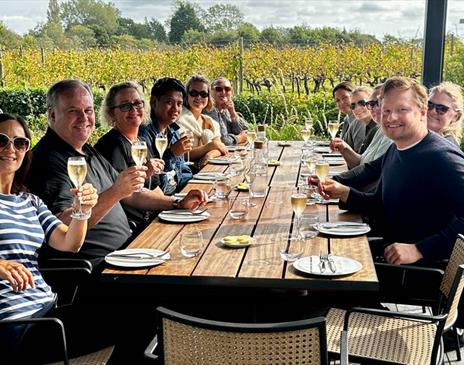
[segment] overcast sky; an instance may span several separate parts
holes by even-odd
[[[218,3],[226,3],[238,6],[245,16],[245,21],[252,23],[260,29],[271,26],[291,27],[297,25],[307,25],[313,27],[331,26],[351,30],[357,29],[361,31],[381,38],[386,34],[407,38],[417,35],[422,35],[424,14],[425,0],[271,0],[232,0],[226,1],[198,0],[193,2],[205,8]],[[46,21],[46,11],[49,0],[0,0],[0,18],[12,31],[22,34],[35,27],[38,22]],[[122,16],[131,18],[137,21],[143,21],[144,17],[159,19],[163,24],[173,14],[173,0],[112,0],[117,8],[121,10]],[[464,18],[464,0],[448,0],[448,8],[447,27],[449,31],[458,32],[459,36],[464,36],[464,24],[459,24],[459,19]]]

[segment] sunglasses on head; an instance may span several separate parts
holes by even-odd
[[[4,150],[9,144],[11,141],[13,145],[15,150],[21,152],[26,152],[29,150],[30,146],[30,141],[28,138],[24,137],[15,137],[11,139],[8,135],[1,133],[0,134],[0,150]]]
[[[450,108],[451,107],[446,106],[442,104],[437,104],[430,101],[428,101],[428,110],[430,111],[434,109],[436,110],[437,114],[442,115],[446,114]]]
[[[359,101],[355,103],[351,103],[350,105],[350,109],[353,110],[355,109],[357,105],[363,107],[365,107],[367,103],[365,100],[362,99],[360,100]]]
[[[374,109],[375,108],[379,107],[379,101],[377,100],[370,100],[366,102],[366,107],[370,110]]]
[[[139,100],[132,103],[130,102],[120,104],[112,107],[112,109],[119,108],[121,111],[126,112],[130,111],[133,109],[139,110],[140,109],[144,108],[145,103],[143,100]]]
[[[200,96],[202,98],[207,98],[209,95],[209,93],[205,91],[200,91],[200,92],[195,90],[191,90],[188,92],[189,96],[194,97]]]
[[[217,92],[230,92],[232,89],[232,87],[228,86],[223,87],[219,86],[215,86],[214,89]]]

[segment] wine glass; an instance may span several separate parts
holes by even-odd
[[[182,135],[181,133],[181,138],[185,137],[189,137],[187,138],[191,139],[193,138],[193,133],[189,130],[183,130]],[[190,151],[187,151],[187,160],[184,162],[188,165],[193,165],[194,163],[190,161]]]
[[[316,175],[321,183],[324,183],[327,176],[328,176],[329,170],[329,164],[326,160],[322,159],[321,159],[316,162],[315,170],[316,174]]]
[[[302,137],[304,142],[304,145],[308,145],[311,135],[312,130],[306,127],[304,128],[306,129],[302,129],[301,132]]]
[[[131,147],[131,151],[132,157],[134,161],[137,166],[143,166],[144,162],[146,161],[148,152],[147,147],[147,145],[145,141],[137,140],[135,141],[134,141]],[[144,190],[142,185],[138,191],[139,192],[145,191]]]
[[[81,187],[84,182],[85,178],[87,174],[87,165],[86,161],[84,157],[69,157],[67,163],[67,168],[68,174],[74,186],[78,189]],[[74,198],[73,211],[71,217],[78,220],[85,220],[89,218],[91,214],[90,211],[86,213],[82,211],[81,202],[79,197],[75,196]]]
[[[278,236],[279,242],[279,249],[282,260],[289,262],[293,262],[300,258],[303,255],[304,241],[300,235],[296,232],[292,233],[282,233]]]
[[[162,133],[160,133],[156,136],[155,141],[155,145],[158,152],[160,156],[160,159],[164,159],[163,158],[164,153],[167,148],[168,144],[168,140],[166,135]],[[159,174],[167,174],[163,171],[160,171]]]
[[[340,126],[340,124],[339,122],[335,120],[330,120],[328,124],[328,131],[331,137],[331,139],[333,139],[335,138]]]
[[[257,137],[256,131],[248,130],[247,134],[247,138],[249,145],[249,146],[250,151],[253,147],[253,144]]]
[[[188,258],[191,258],[199,255],[203,247],[203,236],[201,231],[197,230],[192,230],[181,233],[180,237],[180,241],[181,251],[182,255]]]
[[[253,167],[252,165],[253,159],[250,157],[245,160],[244,175],[244,179],[245,181],[248,185],[249,199],[247,203],[248,207],[253,207],[257,204],[252,201],[253,197],[251,190],[251,185],[253,181],[254,176],[253,173]]]
[[[306,207],[307,200],[307,196],[305,192],[299,190],[301,189],[297,188],[295,189],[294,189],[291,195],[291,202],[292,206],[296,219],[296,223],[297,229],[299,229],[300,223],[300,219]]]

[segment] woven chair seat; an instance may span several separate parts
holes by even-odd
[[[70,365],[103,365],[107,364],[114,350],[114,346],[110,346],[99,351],[94,352],[74,358],[70,359],[69,362]],[[64,363],[63,362],[56,362],[47,365],[61,365]]]
[[[218,331],[190,326],[167,319],[163,319],[164,347],[164,353],[166,364],[175,365],[197,365],[206,364],[211,365],[216,364],[220,365],[231,364],[264,365],[281,364],[291,365],[321,364],[319,333],[317,328],[298,330],[287,332],[251,333]]]
[[[348,339],[349,352],[350,356],[386,361],[401,364],[407,364],[422,365],[431,363],[432,350],[437,328],[435,324],[430,324],[425,322],[360,313],[352,313],[349,318]],[[340,353],[340,333],[343,329],[345,314],[344,310],[331,308],[326,317],[327,322],[328,352]]]

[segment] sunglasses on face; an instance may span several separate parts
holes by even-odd
[[[195,90],[191,90],[188,92],[189,96],[194,97],[200,96],[202,98],[207,98],[209,95],[209,93],[205,91],[200,91],[200,92]]]
[[[370,100],[366,102],[366,105],[367,109],[372,110],[379,107],[379,101],[377,100]]]
[[[126,112],[130,111],[133,109],[139,110],[144,108],[145,103],[143,100],[139,100],[132,103],[131,102],[123,103],[119,105],[113,106],[112,109],[119,108],[121,111]]]
[[[8,135],[1,133],[0,134],[0,150],[4,150],[9,144],[11,141],[13,145],[15,150],[21,152],[26,152],[29,150],[30,146],[30,141],[28,138],[24,137],[15,137],[11,139]]]
[[[450,108],[451,107],[446,106],[442,104],[437,104],[430,101],[428,101],[428,110],[431,111],[434,109],[436,110],[437,114],[442,115],[446,114]]]
[[[358,106],[365,107],[367,103],[365,100],[362,99],[360,100],[355,103],[351,103],[350,105],[350,109],[353,110]]]
[[[223,87],[219,86],[215,86],[214,89],[215,91],[219,93],[220,92],[230,92],[232,89],[232,87],[228,86]]]

